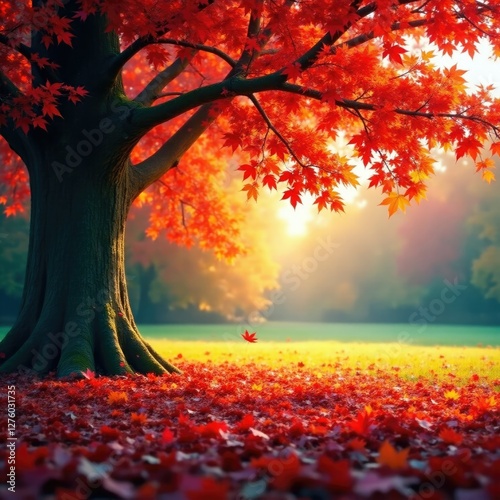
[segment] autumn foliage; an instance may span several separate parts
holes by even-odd
[[[119,33],[122,51],[109,72],[123,68],[126,95],[138,106],[151,106],[147,127],[159,126],[146,135],[131,154],[136,163],[149,156],[186,121],[186,117],[202,105],[208,106],[200,126],[211,130],[183,158],[180,164],[138,201],[152,205],[150,235],[155,238],[165,227],[172,240],[187,242],[197,238],[205,245],[218,248],[222,255],[231,256],[241,250],[234,242],[238,222],[221,201],[216,187],[227,164],[220,151],[237,152],[247,198],[256,200],[262,188],[281,190],[283,199],[296,206],[308,192],[319,209],[345,210],[339,187],[359,184],[352,168],[360,162],[371,170],[370,186],[380,188],[384,194],[382,201],[391,214],[425,195],[425,181],[433,172],[433,149],[454,149],[457,159],[469,155],[486,181],[494,180],[492,156],[500,152],[497,126],[500,121],[500,108],[490,86],[467,86],[465,72],[453,63],[442,65],[438,57],[464,52],[474,57],[480,41],[489,42],[496,57],[500,52],[499,2],[405,0],[317,2],[303,6],[298,2],[246,0],[236,2],[194,1],[153,2],[82,0],[77,2],[58,0],[42,2],[1,2],[0,42],[1,78],[0,130],[3,135],[45,133],[72,106],[84,106],[90,91],[76,82],[60,80],[58,63],[50,59],[51,46],[74,46],[80,27],[100,14],[106,15],[108,29]],[[27,178],[14,155],[3,141],[0,177],[3,192],[0,199],[9,215],[22,209],[22,199],[28,195]],[[37,52],[30,47],[29,38],[34,31],[40,39]],[[191,231],[188,238],[183,228],[189,218]],[[339,141],[350,146],[342,152]]]
[[[344,211],[342,188],[360,185],[355,167],[366,166],[370,186],[381,190],[390,215],[425,196],[426,179],[433,174],[436,150],[453,150],[457,159],[468,156],[487,182],[494,180],[492,155],[499,154],[500,103],[492,85],[470,86],[459,64],[441,59],[462,52],[474,56],[481,42],[496,58],[500,53],[500,6],[498,2],[410,0],[295,2],[258,0],[228,1],[175,0],[171,2],[120,0],[18,0],[0,3],[0,133],[1,137],[0,200],[9,216],[23,209],[30,185],[32,208],[25,291],[18,318],[0,346],[5,356],[0,371],[11,372],[23,367],[45,374],[55,368],[60,377],[96,369],[108,374],[175,372],[139,335],[128,299],[124,260],[125,221],[132,203],[150,206],[149,237],[165,235],[175,242],[214,250],[218,257],[230,260],[246,250],[239,237],[243,217],[224,196],[229,170],[240,172],[247,199],[256,201],[263,189],[278,190],[293,208],[310,196],[319,210]],[[59,331],[66,341],[56,343],[49,335]]]

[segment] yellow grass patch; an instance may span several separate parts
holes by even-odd
[[[396,373],[403,378],[417,379],[421,377],[450,382],[459,385],[469,382],[472,377],[477,375],[483,381],[500,380],[500,347],[483,347],[416,346],[394,343],[344,343],[333,341],[275,342],[247,343],[243,340],[239,342],[178,341],[163,339],[150,339],[151,344],[166,358],[175,363],[180,360],[218,364],[229,362],[241,365],[255,363],[277,368],[284,366],[296,365],[298,370],[308,370],[320,378],[324,372],[330,373],[336,369],[358,371],[375,374],[379,371]]]

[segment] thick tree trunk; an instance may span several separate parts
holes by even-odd
[[[107,158],[99,151],[94,151],[71,171],[56,175],[53,158],[60,158],[68,153],[51,155],[51,159],[44,158],[44,165],[32,165],[30,178],[32,199],[30,239],[24,295],[18,321],[0,344],[0,350],[4,355],[0,371],[7,372],[30,370],[43,374],[54,370],[61,377],[77,374],[88,369],[107,375],[114,375],[137,372],[158,374],[178,371],[174,366],[162,359],[141,337],[134,322],[128,298],[124,266],[124,235],[125,223],[131,200],[127,168],[122,168],[125,160],[118,158]],[[109,168],[110,162],[117,163],[116,168]]]

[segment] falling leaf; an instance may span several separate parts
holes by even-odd
[[[242,335],[241,333],[242,338],[248,342],[253,343],[257,342],[258,340],[256,336],[256,332],[250,334],[247,329],[245,331]]]

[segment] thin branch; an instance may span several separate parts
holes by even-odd
[[[189,58],[183,59],[177,58],[172,64],[156,75],[134,99],[135,102],[140,103],[147,106],[152,104],[158,97],[159,92],[180,74],[181,74],[189,63]]]
[[[259,102],[254,95],[249,95],[248,97],[263,119],[269,128],[278,138],[285,146],[291,155],[294,159],[300,166],[305,168],[312,165],[306,165],[300,160],[287,140],[279,131],[273,124]]]
[[[184,95],[184,92],[177,92],[171,91],[173,92],[165,92],[157,95],[157,99],[168,97]]]
[[[114,81],[125,64],[135,55],[147,46],[156,42],[157,39],[167,34],[170,30],[168,26],[175,24],[175,15],[173,18],[163,24],[168,27],[158,30],[154,36],[149,35],[138,38],[113,59],[109,66],[106,70],[109,75],[111,81]],[[205,9],[212,4],[216,0],[205,0],[204,2],[198,4],[198,10],[199,12]]]
[[[182,224],[185,230],[188,231],[188,229],[185,217],[184,203],[181,199],[180,201],[182,218]]]
[[[410,110],[399,108],[394,108],[393,112],[401,115],[428,119],[441,118],[460,119],[480,123],[494,131],[496,134],[500,133],[500,126],[497,126],[478,116],[474,115],[467,115],[464,111],[455,113],[442,113],[424,112],[420,111],[426,104],[414,110]],[[323,94],[318,90],[307,88],[294,84],[284,83],[279,90],[308,97],[317,100],[321,101]],[[347,99],[335,100],[335,104],[340,107],[350,110],[357,110],[376,111],[380,108],[374,104]]]
[[[216,55],[226,62],[229,66],[233,67],[236,65],[236,61],[223,51],[214,47],[202,44],[194,43],[168,38],[160,38],[153,43],[158,44],[167,44],[190,48],[200,51],[210,53]]]
[[[269,39],[271,33],[269,29],[266,30],[270,33],[264,33],[261,41],[258,40],[259,50],[244,47],[237,64],[235,74],[245,73],[246,74],[253,60],[260,52]],[[256,9],[252,9],[247,30],[247,39],[257,38],[261,28],[261,19]],[[262,5],[263,0],[259,0],[255,3]]]
[[[331,48],[331,52],[334,53],[337,47],[344,47],[353,48],[367,42],[375,37],[373,30],[372,32],[361,34],[354,37],[338,45]],[[417,20],[414,20],[407,23],[410,26],[414,28],[423,26],[431,23],[433,19],[421,19]],[[391,25],[391,31],[396,31],[402,29],[404,29],[400,23],[395,23]]]
[[[299,66],[301,72],[302,72],[309,68],[314,64],[323,48],[325,45],[330,46],[334,44],[338,40],[351,28],[352,24],[350,21],[340,30],[333,34],[329,33],[325,34],[321,39],[301,56],[292,63]],[[363,18],[375,12],[377,8],[377,4],[374,2],[357,10],[356,13],[359,18]],[[280,70],[281,74],[285,72],[287,68],[285,67]]]

